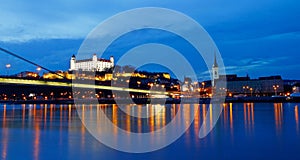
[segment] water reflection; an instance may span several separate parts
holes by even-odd
[[[40,124],[39,120],[36,120],[36,117],[34,112],[34,132],[35,130],[34,135],[33,150],[34,159],[39,159],[40,147]],[[36,111],[36,107],[35,109],[36,106],[34,106],[34,111]]]
[[[230,113],[229,111],[230,115],[230,124],[231,134],[233,131],[233,107],[231,102],[230,105]]]
[[[281,134],[282,130],[283,116],[283,104],[281,103],[274,103],[274,114],[275,118],[276,132],[277,134]]]
[[[93,119],[90,119],[83,117],[84,121],[89,120],[88,125],[90,124],[95,125],[91,128],[96,128],[97,133],[102,134],[107,134],[105,133],[113,134],[114,136],[113,142],[116,143],[124,139],[117,139],[123,131],[128,138],[124,141],[132,141],[132,133],[142,133],[149,134],[152,140],[148,143],[156,143],[158,138],[156,137],[154,132],[160,131],[162,135],[167,135],[166,130],[161,129],[170,123],[177,114],[176,114],[180,108],[185,110],[184,114],[178,116],[182,116],[178,120],[174,120],[174,123],[187,127],[189,126],[189,122],[191,119],[192,114],[190,110],[190,105],[184,105],[180,107],[180,105],[165,105],[167,106],[159,105],[144,105],[146,106],[138,105],[133,106],[131,105],[118,106],[116,105],[98,105],[93,107],[97,109],[101,112],[103,111],[107,117],[114,125],[119,127],[112,127],[112,133],[106,128],[109,128],[108,123],[103,119],[102,115],[97,113],[93,116],[96,120],[95,124]],[[131,116],[126,113],[130,113],[133,115],[141,115],[146,110],[148,118],[140,118]],[[91,110],[87,112],[94,112]],[[80,111],[80,107],[78,110]]]
[[[194,122],[187,131],[184,136],[186,146],[195,146],[201,149],[201,145],[216,145],[218,138],[216,138],[216,133],[221,134],[228,135],[229,143],[234,143],[235,134],[243,134],[246,136],[253,136],[257,128],[257,124],[261,124],[266,119],[276,125],[270,129],[275,129],[278,136],[282,135],[283,121],[288,119],[284,117],[292,117],[292,121],[287,122],[293,124],[294,130],[288,130],[299,135],[299,108],[297,104],[290,104],[291,107],[283,106],[286,104],[278,103],[266,105],[267,111],[259,110],[262,105],[253,103],[235,104],[230,103],[219,105],[224,109],[216,127],[211,134],[208,135],[207,139],[202,140],[198,139],[199,130],[208,111],[212,109],[211,105],[205,104],[188,104],[180,105],[176,104],[170,105],[126,105],[122,106],[112,105],[83,105],[80,107],[82,120],[90,119],[96,112],[96,115],[103,111],[111,121],[115,125],[121,128],[128,133],[128,142],[130,142],[130,132],[141,133],[148,133],[153,134],[153,132],[162,128],[172,121],[179,111],[184,108],[184,112],[179,120],[176,120],[175,124],[188,127],[190,118],[195,117]],[[9,159],[14,152],[14,148],[22,146],[14,146],[15,137],[18,137],[18,141],[23,145],[28,146],[27,150],[33,155],[28,159],[40,159],[42,152],[46,149],[42,147],[51,141],[46,136],[55,137],[55,147],[61,147],[66,145],[70,148],[80,148],[81,151],[86,149],[87,144],[87,137],[90,136],[78,117],[76,109],[73,105],[57,105],[53,104],[29,105],[8,105],[4,104],[0,105],[1,135],[1,159]],[[142,115],[143,110],[146,110],[148,118],[143,118],[133,117],[125,113],[132,113],[139,116]],[[113,131],[112,136],[119,134],[117,127]],[[101,121],[102,117],[96,117],[96,121]],[[69,135],[77,135],[76,139]],[[208,126],[213,125],[211,120]],[[115,136],[115,141],[118,141],[117,136]],[[102,131],[101,125],[98,130]],[[210,120],[213,115],[209,115]],[[19,128],[21,131],[16,132]],[[162,133],[167,135],[167,132]],[[155,141],[155,136],[152,140]],[[269,116],[271,112],[271,119]]]
[[[298,105],[296,105],[294,110],[295,114],[296,128],[298,135],[299,133],[299,116]]]
[[[254,128],[254,103],[244,103],[244,108],[243,106],[244,112],[244,122],[246,133],[249,133],[247,134],[252,135],[254,131],[253,132]]]
[[[3,131],[2,129],[2,150],[1,154],[2,152],[1,157],[2,159],[6,159],[7,157],[7,153],[8,137],[8,129],[4,129]],[[6,109],[7,105],[5,104],[4,103],[3,110],[3,121],[2,125],[3,127],[7,127],[6,122],[7,121],[6,118]]]
[[[234,128],[233,107],[234,107],[232,103],[226,104],[228,103],[225,103],[221,106],[223,107],[223,111],[220,121],[224,123],[222,123],[224,127],[224,128],[229,134],[232,141],[233,141],[234,135]],[[247,126],[245,125],[245,127],[249,127]]]
[[[93,116],[97,115],[96,116],[97,121],[101,119],[99,112],[103,111],[108,118],[110,119],[113,124],[117,126],[130,133],[133,132],[137,133],[141,133],[152,132],[165,126],[176,116],[177,109],[181,106],[177,105],[169,105],[165,106],[159,105],[146,105],[144,106],[140,105],[134,106],[128,105],[122,106],[118,106],[114,104],[112,105],[99,105],[101,104],[91,107],[87,110],[85,106],[78,108],[81,114],[82,120],[93,120]],[[184,105],[181,107],[186,108],[182,120],[177,122],[179,124],[188,125],[187,121],[183,121],[183,119],[190,120],[191,116],[191,105]],[[143,114],[142,108],[145,107],[147,111],[149,118],[144,118],[134,117],[127,114],[127,113],[131,113],[138,116]],[[88,119],[86,116],[87,112],[89,115]],[[114,133],[117,134],[118,130],[115,130]],[[123,112],[124,109],[127,112]],[[132,113],[136,111],[138,113]],[[95,113],[97,114],[92,114]]]

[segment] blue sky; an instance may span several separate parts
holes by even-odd
[[[141,7],[163,7],[179,11],[193,18],[205,28],[214,40],[218,47],[223,58],[227,73],[235,73],[241,76],[248,74],[252,77],[266,76],[271,75],[281,75],[286,79],[299,79],[300,39],[300,1],[294,0],[266,0],[262,1],[244,0],[237,1],[229,0],[228,1],[216,0],[207,1],[201,0],[179,1],[143,0],[129,0],[123,1],[115,0],[103,1],[99,0],[95,1],[80,0],[76,1],[64,1],[54,0],[45,2],[32,0],[24,1],[11,0],[1,2],[0,11],[0,43],[1,47],[6,48],[40,64],[44,64],[45,67],[55,70],[60,69],[64,70],[68,69],[69,58],[72,54],[76,54],[83,40],[91,30],[104,20],[120,12],[130,9]],[[29,65],[5,54],[1,53],[0,64],[4,65],[0,69],[0,74],[6,74],[5,64],[9,62],[12,66],[9,72],[14,73],[23,70],[35,70],[35,67]],[[207,68],[204,67],[197,70],[199,78],[207,76]],[[193,59],[194,63],[200,61]]]

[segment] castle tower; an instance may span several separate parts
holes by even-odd
[[[92,59],[92,61],[96,62],[97,60],[97,56],[94,52]]]
[[[214,56],[214,63],[212,69],[213,75],[212,86],[215,86],[216,82],[217,79],[218,81],[219,77],[219,70],[217,61],[216,57],[216,53]]]
[[[76,69],[75,65],[76,61],[76,58],[74,54],[73,54],[70,60],[70,69],[69,70],[71,71]]]
[[[112,63],[112,67],[114,67],[114,57],[112,56],[110,56],[110,62]]]

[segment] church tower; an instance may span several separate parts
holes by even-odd
[[[218,81],[219,77],[219,70],[217,61],[216,54],[214,54],[214,63],[212,69],[213,75],[212,86],[215,86],[216,82],[217,79]]]
[[[73,54],[70,60],[70,69],[69,70],[71,71],[76,69],[75,66],[76,58],[74,54]]]

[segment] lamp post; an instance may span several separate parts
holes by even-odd
[[[245,96],[248,95],[246,94],[250,92],[249,91],[251,92],[251,97],[252,95],[253,88],[251,88],[251,87],[247,85],[248,86],[243,86],[243,88]]]
[[[139,81],[137,81],[138,87],[140,87],[141,82]]]
[[[202,84],[202,93],[203,93],[202,97],[204,98],[205,86],[205,82],[200,83]]]
[[[243,88],[245,96],[247,95],[246,92],[249,88],[249,86],[243,86]]]
[[[205,82],[200,83],[202,84],[202,85],[203,90],[205,86]]]
[[[41,67],[37,67],[37,70],[36,68],[38,75],[38,77],[41,70]]]
[[[6,66],[5,66],[7,70],[7,77],[9,74],[9,69],[11,68],[11,64],[6,64]]]
[[[275,91],[275,96],[277,96],[277,90],[279,87],[279,85],[273,85],[274,93]]]

